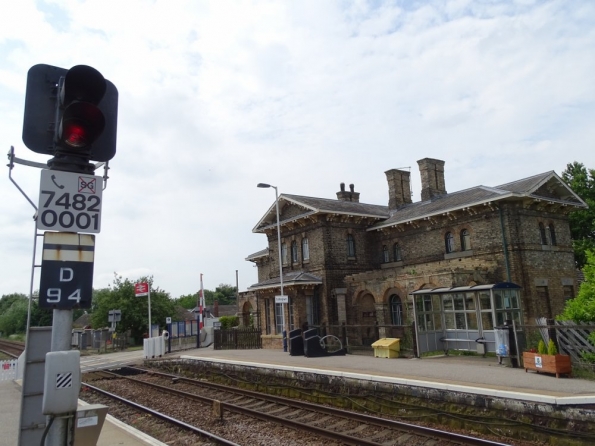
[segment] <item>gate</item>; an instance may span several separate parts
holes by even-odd
[[[214,330],[214,349],[217,350],[242,349],[258,349],[262,348],[261,331],[257,329],[249,328],[251,329],[231,329],[227,330],[217,329]]]

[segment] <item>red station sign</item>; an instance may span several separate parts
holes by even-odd
[[[135,294],[137,297],[140,296],[144,296],[148,295],[149,291],[149,284],[145,282],[140,282],[135,284]]]

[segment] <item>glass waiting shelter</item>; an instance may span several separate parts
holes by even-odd
[[[522,321],[520,287],[514,283],[504,282],[496,284],[446,288],[424,289],[412,292],[414,313],[418,354],[441,350],[465,350],[483,353],[496,351],[494,327],[503,325],[508,319],[520,325]]]

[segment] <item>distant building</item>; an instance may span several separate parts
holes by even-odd
[[[342,183],[336,200],[285,194],[279,196],[284,291],[289,297],[285,315],[289,329],[322,325],[409,325],[414,319],[412,292],[440,288],[470,287],[448,304],[446,296],[434,301],[435,321],[427,308],[418,310],[418,328],[444,332],[463,330],[472,333],[491,330],[505,319],[529,322],[536,316],[552,317],[561,312],[565,301],[574,296],[577,288],[576,272],[567,213],[587,205],[552,171],[494,187],[478,186],[447,194],[444,171],[444,161],[426,158],[418,161],[422,182],[421,201],[413,203],[410,190],[410,172],[396,169],[385,171],[389,193],[388,206],[362,203],[352,184],[347,191]],[[267,234],[268,247],[245,258],[258,266],[258,281],[239,297],[239,312],[259,314],[263,334],[263,347],[281,348],[282,306],[275,304],[275,296],[280,294],[276,211],[274,202],[252,231]],[[480,302],[479,297],[471,298],[473,286],[495,284],[510,282],[521,286],[519,298],[495,298]]]

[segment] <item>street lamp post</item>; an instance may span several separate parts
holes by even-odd
[[[282,257],[281,242],[280,219],[279,207],[278,192],[278,188],[272,185],[264,183],[258,183],[256,187],[263,188],[273,188],[275,191],[276,202],[275,200],[276,208],[277,229],[278,247],[279,273],[280,275],[280,288],[281,296],[284,297],[283,280],[283,272]],[[282,323],[285,336],[287,336],[287,329],[285,321],[285,305],[286,304],[282,303]],[[287,351],[287,345],[285,339],[283,344],[284,348],[284,351]]]

